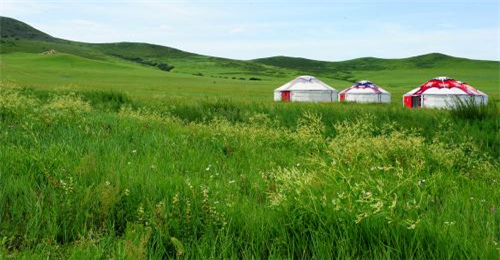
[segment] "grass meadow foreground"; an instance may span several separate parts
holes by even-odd
[[[383,258],[422,259],[499,259],[500,237],[499,113],[495,105],[462,113],[434,110],[406,110],[399,105],[323,104],[288,104],[257,101],[253,102],[223,99],[167,100],[146,103],[117,92],[82,91],[76,92],[39,90],[3,84],[0,96],[0,154],[1,158],[0,221],[0,259],[94,259],[231,258],[317,259],[348,258],[379,259]]]

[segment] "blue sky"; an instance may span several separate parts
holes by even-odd
[[[126,41],[154,43],[197,53],[230,58],[245,59],[282,55],[324,60],[342,60],[368,56],[388,58],[400,58],[434,52],[439,52],[455,56],[479,59],[500,60],[500,1],[398,1],[394,0],[376,1],[177,1],[99,1],[95,0],[69,1],[35,1],[1,0],[1,15],[16,18],[56,37],[87,42],[111,42]]]

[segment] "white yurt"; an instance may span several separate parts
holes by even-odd
[[[411,108],[421,107],[438,108],[451,108],[455,107],[458,101],[470,102],[471,101],[476,104],[487,104],[488,100],[488,96],[484,93],[476,89],[464,82],[458,81],[448,77],[438,77],[432,79],[418,87],[405,94],[403,97],[404,106]]]
[[[337,101],[337,97],[338,91],[316,78],[311,76],[300,76],[278,88],[274,90],[274,101],[295,102],[332,102]]]
[[[358,82],[350,87],[344,90],[339,93],[339,101],[347,101],[365,103],[391,103],[391,94],[377,85],[367,80],[363,80]]]

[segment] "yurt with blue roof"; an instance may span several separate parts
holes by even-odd
[[[391,94],[387,91],[375,84],[367,80],[363,80],[358,82],[350,87],[344,90],[339,93],[339,101],[342,102],[348,101],[346,102],[372,103],[391,103]]]

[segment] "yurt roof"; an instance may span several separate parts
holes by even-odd
[[[482,92],[463,82],[454,80],[454,79],[447,77],[437,77],[430,80],[423,84],[419,87],[407,93],[406,95],[419,95],[423,94],[442,95],[487,95]]]
[[[389,92],[388,92],[377,85],[370,81],[364,80],[358,82],[350,87],[342,91],[341,93],[346,93],[367,94],[378,94],[382,93],[385,94],[389,94]]]
[[[283,91],[304,90],[309,90],[313,91],[324,90],[336,91],[336,90],[315,77],[311,76],[303,75],[305,76],[300,76],[289,82],[274,90],[277,91]]]

